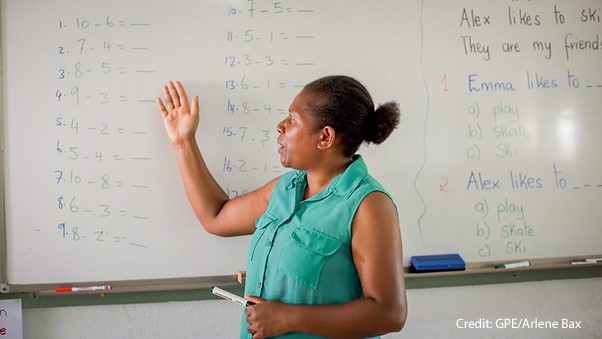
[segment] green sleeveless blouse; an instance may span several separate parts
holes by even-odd
[[[312,197],[301,201],[307,184],[305,171],[291,171],[280,178],[271,195],[267,211],[256,222],[256,230],[251,239],[248,248],[245,293],[290,304],[337,304],[363,298],[363,293],[357,270],[354,264],[351,249],[351,226],[356,212],[363,199],[370,193],[376,191],[382,192],[390,196],[378,182],[368,174],[367,168],[361,156],[356,154],[351,165],[342,173],[333,179],[326,189]],[[243,311],[240,338],[252,338],[247,332],[246,315]],[[300,333],[288,333],[281,338],[319,338],[312,335]]]

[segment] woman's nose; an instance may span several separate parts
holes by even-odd
[[[285,122],[286,119],[285,119],[281,121],[277,124],[276,128],[278,133],[282,133],[284,132],[284,128]]]

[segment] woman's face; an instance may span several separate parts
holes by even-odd
[[[307,94],[302,91],[294,99],[289,108],[289,115],[276,126],[279,135],[277,141],[280,146],[278,149],[281,164],[285,167],[297,169],[307,169],[315,162],[318,150],[318,144],[320,140],[321,130],[315,128],[316,121],[307,109],[307,103],[313,99],[313,95]]]

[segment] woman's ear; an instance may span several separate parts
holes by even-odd
[[[320,135],[320,139],[318,145],[318,149],[323,149],[321,150],[327,149],[334,146],[336,138],[336,133],[333,128],[329,126],[325,126],[321,131]]]

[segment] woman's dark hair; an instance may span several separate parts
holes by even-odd
[[[346,76],[337,75],[320,78],[304,86],[303,92],[315,96],[308,105],[309,110],[317,121],[317,130],[329,125],[339,134],[343,135],[344,156],[351,157],[356,152],[363,141],[379,144],[386,140],[399,123],[400,115],[398,104],[392,101],[379,105],[375,111],[373,101],[367,89],[356,79]]]

